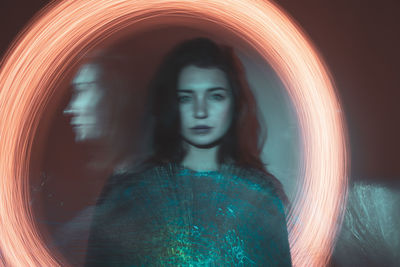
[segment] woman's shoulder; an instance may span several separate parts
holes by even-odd
[[[272,189],[274,186],[273,181],[274,177],[266,172],[264,172],[255,168],[247,166],[243,166],[232,164],[223,164],[221,167],[221,172],[225,174],[229,174],[233,176],[233,177],[251,185],[257,186],[264,189]]]
[[[151,174],[168,174],[175,171],[176,165],[169,163],[143,163],[139,164],[130,166],[114,171],[113,176],[112,174],[113,179],[118,181],[122,180],[129,181],[134,181],[142,177],[147,177]]]
[[[224,165],[222,169],[229,172],[240,179],[245,183],[258,189],[263,193],[269,195],[270,197],[277,198],[286,206],[288,204],[288,199],[283,189],[282,183],[272,174],[266,171],[250,166],[228,165]]]
[[[143,181],[148,181],[156,177],[164,177],[167,175],[171,175],[174,171],[175,166],[173,164],[169,164],[165,163],[166,164],[147,164],[135,165],[115,170],[106,183],[106,187],[115,188],[121,188]]]

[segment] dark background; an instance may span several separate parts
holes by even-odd
[[[351,172],[350,179],[354,181],[360,180],[400,187],[400,166],[397,153],[400,148],[400,105],[396,102],[400,101],[400,75],[396,72],[400,71],[398,63],[400,59],[400,4],[395,0],[372,1],[368,0],[338,0],[332,1],[310,0],[278,0],[277,3],[297,22],[317,48],[327,64],[333,76],[343,108],[349,132],[349,141],[351,152]],[[0,55],[3,55],[15,37],[28,21],[43,7],[50,1],[44,0],[0,0]],[[96,176],[89,171],[82,173],[84,163],[88,160],[81,156],[82,166],[71,166],[69,174],[76,171],[76,176],[83,177]],[[65,201],[50,194],[55,207],[61,207]],[[90,184],[75,189],[75,195],[85,194]],[[73,140],[71,129],[65,129],[66,140]],[[101,189],[101,184],[97,184],[97,191]],[[46,182],[52,184],[48,176]]]
[[[281,0],[278,3],[298,22],[321,52],[333,75],[345,113],[349,129],[350,145],[352,153],[351,160],[352,171],[351,180],[372,180],[378,182],[398,182],[400,178],[400,168],[398,152],[400,148],[400,129],[399,122],[400,110],[399,106],[400,88],[399,62],[400,58],[400,3],[396,1],[365,1],[351,0],[319,1],[305,0],[301,1]]]
[[[380,183],[386,183],[397,184],[400,179],[400,167],[398,153],[400,146],[400,107],[398,103],[400,96],[400,79],[398,63],[400,59],[400,3],[395,0],[371,1],[349,0],[322,1],[318,0],[280,0],[276,2],[288,12],[292,17],[305,31],[323,56],[334,78],[343,107],[348,125],[351,153],[351,180],[368,180]],[[0,4],[1,15],[0,20],[0,52],[2,56],[14,38],[35,13],[49,2],[45,0],[2,0]]]

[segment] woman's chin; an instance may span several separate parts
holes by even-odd
[[[77,129],[75,129],[75,142],[80,143],[85,142],[89,142],[95,140],[97,140],[101,138],[101,132],[98,130],[94,131],[93,129],[85,128],[81,127],[83,128]]]
[[[200,140],[186,140],[188,139],[184,140],[189,144],[195,147],[204,149],[211,148],[215,147],[216,146],[220,143],[218,139]]]

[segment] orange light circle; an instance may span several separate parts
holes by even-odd
[[[56,91],[55,82],[61,79],[68,66],[83,48],[90,47],[128,27],[135,27],[141,21],[160,23],[165,19],[177,18],[183,20],[194,17],[215,23],[242,37],[269,62],[287,88],[298,116],[302,139],[302,168],[296,197],[288,218],[289,235],[293,264],[297,266],[325,266],[329,259],[345,202],[347,183],[347,153],[344,121],[339,102],[327,69],[314,48],[301,31],[289,17],[272,2],[258,0],[75,0],[56,3],[48,6],[28,27],[2,61],[0,76],[0,156],[0,174],[3,180],[0,186],[0,246],[6,266],[60,266],[60,262],[45,245],[35,228],[29,206],[29,163],[33,139],[43,112]]]

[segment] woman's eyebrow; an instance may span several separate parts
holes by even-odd
[[[215,91],[220,90],[229,91],[229,90],[223,87],[216,87],[208,89],[208,91]]]
[[[74,83],[74,82],[70,84],[71,86],[77,90],[82,90],[86,89],[85,86],[90,85],[98,84],[98,82],[80,82]]]

